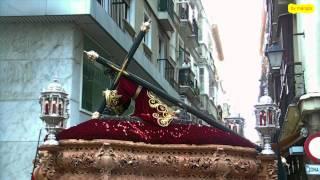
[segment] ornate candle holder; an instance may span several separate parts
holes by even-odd
[[[271,140],[272,136],[276,133],[276,131],[279,127],[279,121],[280,111],[277,105],[273,103],[272,99],[270,96],[264,95],[266,96],[262,96],[259,100],[259,102],[256,106],[255,104],[256,123],[256,127],[257,131],[261,134],[263,146],[262,154],[266,154],[268,155],[275,154],[271,147]]]
[[[40,118],[46,123],[47,137],[44,143],[46,145],[58,145],[58,141],[56,139],[56,135],[59,131],[63,129],[64,125],[64,122],[69,116],[67,107],[69,103],[68,95],[62,87],[60,83],[55,79],[53,82],[48,85],[47,89],[43,90],[39,99],[39,102],[41,106],[41,113]]]

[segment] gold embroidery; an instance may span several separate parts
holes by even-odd
[[[147,91],[147,94],[150,99],[149,100],[149,106],[152,108],[156,108],[156,110],[157,112],[152,114],[152,115],[156,120],[157,118],[157,122],[160,126],[164,127],[168,126],[173,119],[175,115],[175,112],[169,107],[161,101],[154,95],[151,92]]]
[[[103,92],[106,100],[106,106],[110,108],[112,110],[117,114],[121,114],[123,111],[123,107],[121,106],[119,106],[119,100],[122,96],[123,95],[118,95],[117,90],[108,90],[107,88],[107,90]]]

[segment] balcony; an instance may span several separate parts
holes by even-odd
[[[174,89],[178,91],[179,87],[179,86],[174,77],[175,71],[174,65],[171,63],[173,60],[171,60],[171,62],[170,61],[168,58],[161,58],[156,60],[159,62],[162,61],[164,64],[164,76],[165,78]],[[172,59],[171,57],[169,58]]]
[[[200,58],[202,61],[206,58],[207,54],[207,49],[205,44],[204,43],[200,43],[198,47],[196,49],[200,57]]]
[[[207,64],[212,64],[213,62],[213,58],[210,51],[208,49],[207,45],[205,43],[201,42],[197,48],[198,49],[196,49],[199,54],[200,59],[199,60],[198,62],[200,63]]]
[[[200,92],[196,82],[195,80],[195,76],[191,69],[191,67],[183,67],[179,69],[179,94],[187,96],[190,101],[194,104],[199,104],[200,102],[199,96]]]
[[[218,111],[213,101],[214,100],[211,100],[207,94],[200,94],[200,98],[201,104],[200,109],[204,112],[211,116],[212,116],[219,121],[220,121],[222,120],[218,118]]]
[[[159,0],[158,3],[158,15],[159,21],[162,27],[167,31],[174,31],[174,22],[173,24],[174,16],[174,4],[172,0]]]
[[[199,29],[197,21],[193,16],[191,13],[192,9],[189,3],[188,2],[184,2],[179,4],[179,11],[180,27],[180,31],[182,36],[186,39],[187,45],[192,45],[189,47],[195,47],[197,46],[199,41],[198,34],[198,29]]]

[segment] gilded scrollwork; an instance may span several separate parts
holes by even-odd
[[[119,153],[116,157],[118,164],[119,162],[120,167],[125,168],[130,168],[137,167],[140,165],[138,164],[144,163],[143,161],[139,161],[139,156],[131,153]]]
[[[267,169],[266,169],[268,176],[270,180],[276,180],[277,178],[277,162],[275,161],[272,162],[274,163],[270,163],[267,165]]]
[[[175,116],[175,111],[169,107],[158,98],[149,91],[147,91],[147,94],[149,98],[149,106],[152,108],[156,109],[156,112],[152,114],[152,117],[156,119],[158,124],[163,127],[167,127],[173,119]]]
[[[33,176],[40,180],[45,180],[54,179],[54,177],[56,173],[56,168],[55,160],[56,154],[51,153],[47,151],[40,151],[39,154],[39,161],[33,173]]]
[[[278,179],[277,172],[277,160],[275,160],[275,157],[268,156],[264,156],[260,155],[256,158],[258,159],[256,165],[257,163],[257,167],[258,171],[257,173],[259,178],[262,179],[270,179],[270,180],[274,179]]]
[[[115,155],[113,150],[111,147],[103,145],[98,151],[95,155],[95,162],[94,166],[101,172],[103,172],[110,173],[112,169],[116,166],[115,157]]]
[[[92,166],[94,162],[93,153],[85,153],[86,152],[82,153],[76,154],[71,155],[71,160],[70,165],[75,168],[72,169],[86,169],[92,167]]]

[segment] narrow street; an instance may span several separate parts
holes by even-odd
[[[316,180],[320,175],[320,66],[320,0],[251,0],[245,1],[199,0],[0,0],[0,180],[101,179],[240,179]]]

